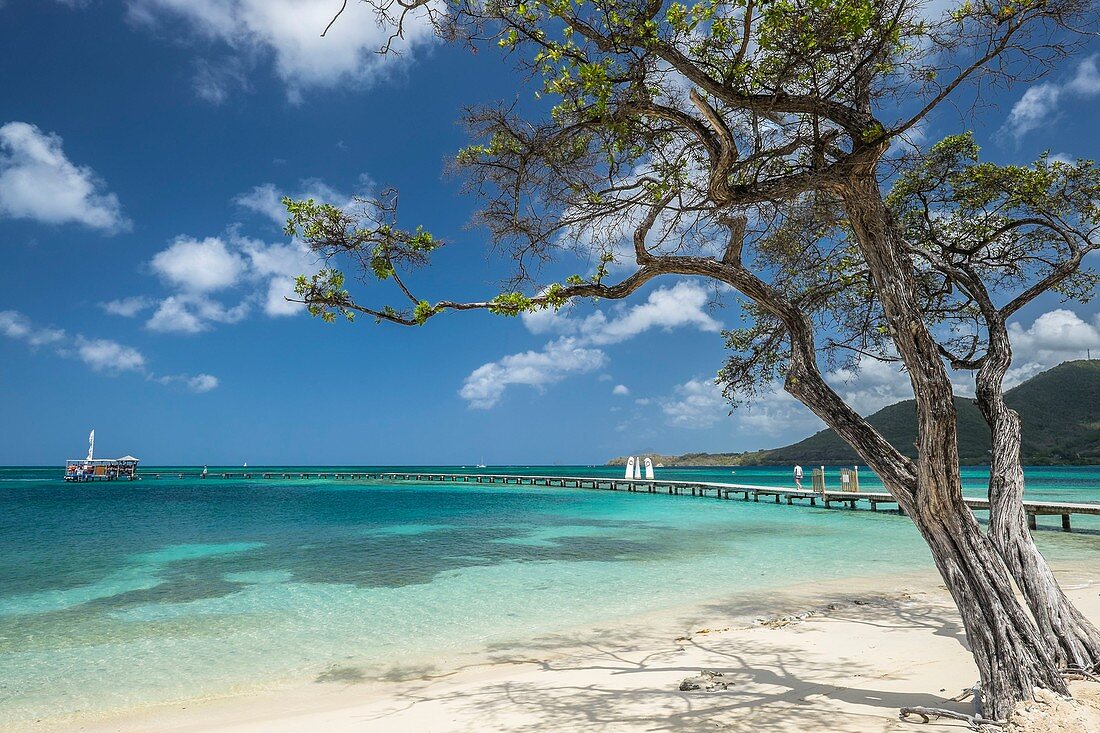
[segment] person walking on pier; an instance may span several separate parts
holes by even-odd
[[[801,490],[802,488],[803,470],[801,466],[796,464],[794,467],[794,478],[795,484],[797,489]]]

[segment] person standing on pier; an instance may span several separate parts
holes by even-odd
[[[801,490],[802,488],[803,470],[801,466],[796,464],[794,467],[794,478],[795,484],[797,489]]]

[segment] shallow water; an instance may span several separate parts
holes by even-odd
[[[649,612],[710,598],[822,579],[882,575],[932,567],[927,550],[907,519],[896,515],[588,490],[340,481],[171,478],[172,468],[158,468],[164,478],[130,482],[65,485],[58,469],[0,468],[0,725],[52,715],[88,714],[331,676],[349,668],[367,678],[423,667],[441,658],[537,634]],[[1029,469],[1029,496],[1051,500],[1100,501],[1100,468]],[[1100,521],[1073,519],[1085,533],[1038,532],[1043,549],[1053,560],[1100,561]],[[661,477],[788,486],[789,468],[663,469]],[[619,475],[622,468],[558,467],[490,467],[484,472],[547,475]],[[966,493],[981,495],[985,474],[981,469],[966,469]],[[868,470],[861,479],[865,490],[877,486]],[[462,471],[460,467],[419,467],[425,471]],[[298,466],[295,473],[334,469]]]

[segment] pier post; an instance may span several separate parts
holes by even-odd
[[[1061,515],[1062,530],[1066,532],[1071,532],[1070,516],[1068,513]]]
[[[1028,525],[1029,529],[1033,530],[1037,530],[1036,515],[1032,513],[1027,514]]]

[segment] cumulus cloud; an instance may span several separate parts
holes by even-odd
[[[228,308],[219,302],[198,294],[178,294],[163,299],[145,325],[149,330],[164,333],[199,333],[210,329],[212,323],[230,324],[242,320],[248,313],[249,305],[247,301]]]
[[[611,394],[618,396],[628,396],[630,393],[630,389],[626,385],[620,384],[614,387]]]
[[[190,292],[203,293],[225,288],[236,283],[244,268],[244,263],[241,257],[229,250],[220,238],[210,237],[200,240],[181,235],[166,249],[156,254],[150,263],[153,270],[168,282]]]
[[[683,281],[669,287],[659,288],[651,293],[645,301],[631,306],[617,305],[609,316],[601,310],[582,318],[571,317],[567,312],[544,311],[522,315],[526,329],[536,334],[558,334],[559,338],[550,342],[540,351],[530,351],[507,356],[498,361],[482,365],[468,376],[459,394],[475,408],[486,409],[496,406],[509,384],[528,384],[539,388],[560,381],[569,375],[594,371],[609,361],[601,347],[621,343],[653,329],[669,330],[682,327],[692,327],[707,332],[719,332],[722,324],[705,312],[709,292],[697,282]],[[613,394],[627,394],[626,386],[620,385],[613,390]],[[551,360],[566,357],[559,369]],[[525,375],[522,379],[514,378],[516,374]]]
[[[37,327],[33,325],[29,318],[17,311],[7,310],[0,312],[0,334],[14,339],[21,340],[34,347],[57,343],[65,337],[65,331],[58,329]]]
[[[1057,309],[1038,316],[1028,328],[1015,321],[1008,326],[1014,355],[1014,366],[1006,376],[1006,387],[1014,386],[1047,369],[1064,361],[1085,358],[1092,349],[1100,352],[1100,330],[1097,323],[1088,323],[1069,309]]]
[[[1030,132],[1047,124],[1059,115],[1063,107],[1074,99],[1087,99],[1100,95],[1100,68],[1098,68],[1098,57],[1094,55],[1086,59],[1079,64],[1073,77],[1063,83],[1047,82],[1031,86],[1013,106],[1001,132],[1009,134],[1018,140]]]
[[[99,304],[106,312],[124,317],[133,317],[147,310],[153,310],[145,325],[151,331],[193,334],[210,330],[214,325],[238,322],[257,309],[274,318],[301,313],[303,305],[286,300],[294,295],[295,277],[314,271],[319,259],[301,240],[268,242],[241,234],[242,224],[235,223],[228,226],[223,235],[200,237],[180,234],[151,258],[147,266],[167,287],[169,292],[158,297],[142,296],[123,297]],[[286,214],[280,201],[284,192],[270,182],[256,187],[234,198],[234,204],[282,228]],[[308,179],[300,183],[294,198],[314,198],[346,206],[355,204],[355,196],[337,191],[320,180]],[[368,190],[372,185],[368,177],[360,176],[359,190]]]
[[[681,327],[694,327],[705,332],[719,332],[722,324],[706,312],[710,292],[700,283],[684,280],[670,287],[663,287],[653,291],[644,302],[632,305],[621,304],[613,308],[609,317],[604,311],[597,311],[584,318],[573,318],[565,311],[546,310],[522,315],[523,323],[534,334],[557,333],[576,336],[587,343],[597,345],[609,345],[623,342],[652,329],[670,330]]]
[[[861,415],[867,416],[887,406],[913,397],[909,376],[897,363],[880,361],[868,358],[862,361],[857,369],[838,369],[826,374],[826,379],[847,403]]]
[[[91,338],[81,334],[71,335],[62,329],[41,327],[34,324],[30,318],[18,311],[6,310],[0,312],[0,335],[29,344],[32,348],[49,345],[57,356],[78,360],[95,372],[113,376],[125,373],[134,373],[163,384],[179,382],[192,392],[206,392],[218,387],[217,377],[207,374],[158,377],[150,370],[145,355],[136,348],[110,339]]]
[[[409,62],[411,51],[430,42],[435,37],[423,11],[408,14],[404,36],[394,46],[404,54],[377,54],[391,32],[376,22],[369,4],[352,2],[324,38],[320,35],[339,7],[328,0],[128,0],[128,12],[131,19],[142,25],[175,29],[183,25],[199,43],[204,55],[197,61],[196,90],[202,98],[219,103],[244,80],[241,73],[226,74],[224,69],[247,69],[270,60],[275,74],[286,84],[291,101],[297,101],[304,90],[350,84],[367,85]]]
[[[1064,361],[1085,358],[1091,349],[1100,353],[1100,315],[1090,323],[1069,309],[1058,309],[1040,315],[1028,326],[1013,321],[1009,327],[1014,354],[1014,366],[1006,376],[1005,387],[1010,388]],[[865,359],[857,369],[838,369],[824,374],[826,380],[846,402],[862,415],[867,416],[887,406],[914,397],[908,375],[897,363]],[[774,435],[800,430],[807,434],[822,427],[821,421],[778,385],[774,385],[753,404],[740,406],[732,413],[731,430],[751,434],[759,432]],[[669,426],[688,429],[710,429],[730,416],[730,406],[712,379],[692,379],[674,387],[671,394],[657,400]],[[969,372],[952,373],[955,394],[974,395],[973,377]]]
[[[117,196],[109,191],[91,168],[73,164],[64,153],[62,139],[57,135],[45,133],[35,126],[25,122],[10,122],[0,127],[0,217],[29,219],[49,224],[77,223],[109,234],[128,229],[131,223],[124,217]]]
[[[135,348],[123,345],[115,341],[106,339],[89,339],[78,335],[75,340],[75,352],[79,359],[95,371],[113,374],[130,371],[144,372],[146,367],[145,357]]]
[[[559,382],[570,375],[591,372],[603,367],[607,361],[606,353],[598,349],[583,348],[575,338],[564,337],[549,343],[539,351],[533,350],[506,356],[499,360],[482,365],[469,375],[459,393],[473,408],[488,409],[497,404],[509,385],[522,384],[541,389],[548,385]]]

